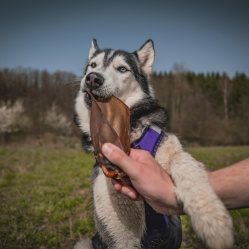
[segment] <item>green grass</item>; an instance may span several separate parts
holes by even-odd
[[[92,235],[94,228],[91,209],[91,200],[89,190],[90,174],[93,163],[93,159],[91,155],[86,155],[79,149],[66,149],[62,148],[58,149],[46,148],[24,148],[20,148],[16,147],[0,148],[0,248],[71,248],[78,238]]]
[[[81,238],[94,235],[94,225],[92,211],[90,191],[90,174],[94,161],[93,156],[83,153],[79,144],[74,145],[74,141],[65,139],[61,142],[44,144],[34,147],[28,144],[16,144],[12,146],[0,147],[0,248],[11,249],[26,248],[24,249],[35,248],[43,249],[50,248],[72,248],[75,242]],[[198,159],[204,161],[210,169],[219,168],[231,164],[249,156],[249,147],[219,147],[215,148],[188,148],[187,150]],[[243,209],[231,212],[234,219],[235,229],[236,248],[246,248],[249,244],[249,209]],[[183,248],[203,248],[187,221],[186,217],[183,216],[184,237]]]
[[[186,150],[198,160],[199,160],[205,163],[206,167],[210,170],[212,170],[228,166],[239,161],[244,158],[249,157],[249,146],[226,146],[224,147],[200,147],[186,148]]]

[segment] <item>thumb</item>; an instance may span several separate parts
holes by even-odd
[[[114,164],[121,168],[124,171],[130,176],[132,176],[133,172],[133,168],[132,165],[134,165],[134,162],[126,153],[116,146],[110,143],[105,143],[102,147],[102,152],[106,158]]]

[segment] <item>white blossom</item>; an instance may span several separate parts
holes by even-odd
[[[0,103],[0,133],[10,133],[21,132],[25,131],[30,127],[31,123],[29,118],[24,114],[24,110],[23,103],[21,100],[17,100],[12,106],[9,101],[6,103]]]
[[[45,115],[45,124],[51,127],[63,135],[64,135],[68,136],[72,134],[71,122],[68,119],[55,104],[53,104],[50,110],[47,111]]]

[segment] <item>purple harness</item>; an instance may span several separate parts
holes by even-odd
[[[135,149],[142,149],[148,151],[154,157],[155,157],[157,150],[165,134],[164,133],[159,127],[155,126],[150,126],[152,127],[147,127],[144,131],[140,139],[136,141],[132,144],[132,147]]]
[[[170,232],[169,220],[168,216],[158,213],[154,210],[145,202],[146,227],[146,233],[143,238],[141,242],[144,248],[148,249],[159,248],[166,248],[164,247],[168,242],[168,235]],[[153,125],[145,129],[140,139],[136,141],[131,146],[136,149],[142,149],[150,152],[153,157],[155,157],[158,148],[165,134],[159,127]]]

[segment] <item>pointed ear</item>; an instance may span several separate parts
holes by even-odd
[[[153,41],[152,40],[148,40],[140,47],[141,48],[134,53],[137,55],[137,56],[143,70],[146,75],[148,76],[151,74],[152,70],[152,65],[154,61],[155,54]]]
[[[89,53],[89,59],[91,59],[94,53],[99,50],[98,43],[97,45],[97,40],[95,39],[92,40],[92,45],[90,50]]]

